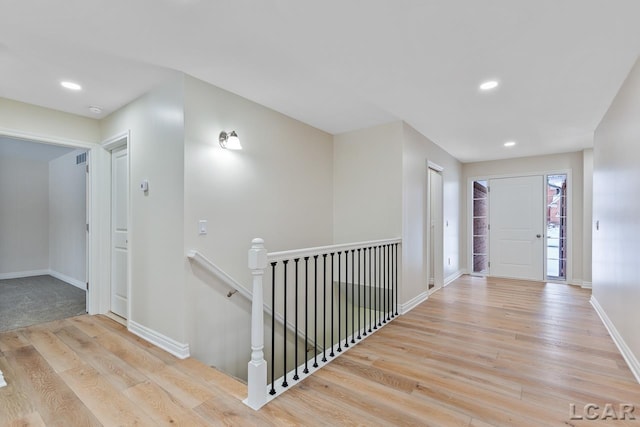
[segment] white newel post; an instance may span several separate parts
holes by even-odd
[[[264,345],[263,288],[263,275],[267,265],[267,252],[265,248],[263,239],[257,238],[252,240],[252,245],[248,255],[248,265],[253,277],[253,291],[251,325],[251,359],[248,364],[248,397],[244,402],[251,408],[256,410],[262,407],[266,403],[267,397],[267,363],[264,359],[263,349]]]

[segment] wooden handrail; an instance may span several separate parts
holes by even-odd
[[[369,247],[378,246],[386,244],[402,243],[402,238],[393,238],[391,239],[386,239],[360,242],[354,243],[340,244],[316,247],[284,251],[267,253],[267,257],[269,261],[278,261],[295,258],[302,258],[306,256],[311,256],[326,253]]]

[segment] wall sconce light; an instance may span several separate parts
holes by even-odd
[[[221,147],[226,149],[235,150],[241,150],[242,148],[239,138],[236,132],[232,131],[228,133],[224,131],[222,131],[219,136],[219,142]]]

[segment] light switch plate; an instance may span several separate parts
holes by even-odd
[[[207,233],[207,220],[199,220],[198,225],[198,227],[199,235],[206,235]]]

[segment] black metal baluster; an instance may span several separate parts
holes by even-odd
[[[303,373],[307,374],[309,373],[308,366],[308,357],[307,353],[308,345],[308,263],[309,257],[304,257],[305,263],[305,285],[304,283],[305,289],[305,344],[304,349],[305,365]]]
[[[396,295],[395,302],[395,315],[397,316],[399,315],[398,310],[398,257],[398,243],[396,243],[395,246],[395,297]]]
[[[295,268],[295,322],[294,320],[295,326],[294,346],[295,354],[295,364],[294,368],[295,370],[293,378],[295,381],[299,380],[298,369],[299,364],[298,361],[298,307],[299,304],[298,299],[298,267],[300,258],[294,258]]]
[[[355,255],[355,251],[353,248],[351,251],[351,259],[352,269],[351,267],[352,279],[351,281],[352,285],[352,313],[351,311],[352,328],[351,343],[355,343],[355,264],[354,259]]]
[[[372,295],[374,291],[373,285],[372,274],[371,275],[372,269],[372,249],[373,248],[369,247],[369,313],[368,332],[371,333],[372,331],[372,314],[373,310],[372,299]]]
[[[367,335],[367,289],[368,286],[366,285],[367,281],[367,249],[366,246],[363,250],[363,280],[361,284],[364,294],[363,298],[365,310],[363,320],[363,331],[362,335],[366,337]]]
[[[374,253],[373,258],[374,265],[373,272],[373,280],[374,302],[373,306],[374,310],[373,317],[373,329],[376,330],[377,328],[377,314],[378,296],[377,285],[378,287],[377,274],[378,265],[377,258],[377,249],[374,245],[373,250]]]
[[[322,362],[327,362],[326,353],[326,323],[327,325],[326,318],[326,289],[327,275],[326,266],[327,254],[323,254],[323,355]]]
[[[391,293],[391,283],[390,262],[390,245],[387,245],[387,294],[388,292],[387,301],[387,306],[388,304],[387,313],[387,321],[390,321],[391,305],[391,299],[390,301]]]
[[[272,270],[272,321],[271,328],[272,332],[271,347],[272,352],[271,359],[271,389],[269,392],[270,395],[275,395],[276,393],[274,386],[275,380],[275,316],[275,285],[276,281],[275,279],[276,275],[275,268],[278,262],[271,262]]]
[[[382,245],[383,257],[383,280],[384,284],[383,289],[383,323],[387,324],[388,310],[388,256],[386,249],[387,249],[386,245]]]
[[[318,286],[317,279],[318,274],[317,267],[317,263],[318,255],[314,255],[314,363],[312,366],[316,368],[318,367],[317,358],[318,351],[317,342],[317,313],[318,307],[317,294],[317,290]]]
[[[381,323],[380,315],[383,311],[382,306],[383,308],[383,294],[382,290],[383,282],[382,284],[383,277],[382,273],[383,267],[382,246],[378,246],[378,292],[378,322],[377,324],[380,328],[382,325],[382,321]]]
[[[338,345],[337,352],[342,352],[341,345],[341,286],[340,288],[341,282],[341,251],[337,252],[338,258],[338,315]]]
[[[284,322],[283,324],[284,348],[283,364],[284,370],[282,387],[288,387],[287,376],[287,268],[288,260],[283,260],[284,268],[284,284],[283,288],[284,300],[283,304],[284,304],[283,312]]]
[[[345,253],[345,340],[344,347],[347,348],[349,347],[348,332],[348,326],[349,322],[348,309],[349,306],[348,301],[348,271],[349,273],[348,258],[349,250],[346,250]]]
[[[335,357],[334,350],[334,293],[334,253],[331,253],[331,284],[330,282],[331,290],[331,326],[330,324],[331,330],[331,348],[330,357]]]
[[[357,323],[358,327],[358,334],[357,339],[362,339],[361,332],[361,249],[357,249],[358,255],[358,293],[357,291],[358,298],[358,302],[357,306],[358,308],[358,319]]]

